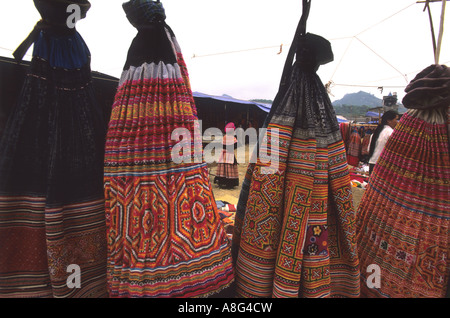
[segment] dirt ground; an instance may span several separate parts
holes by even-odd
[[[214,195],[216,200],[226,201],[226,202],[237,205],[241,189],[242,183],[244,179],[249,159],[248,153],[253,149],[246,144],[245,155],[244,159],[242,156],[244,155],[243,151],[235,151],[236,156],[239,162],[245,161],[245,163],[238,164],[239,180],[239,186],[232,189],[220,189],[218,185],[213,182],[214,180],[217,163],[208,164],[210,175],[210,179],[212,186]],[[353,187],[353,195],[354,207],[356,211],[364,191],[362,188],[357,188]]]

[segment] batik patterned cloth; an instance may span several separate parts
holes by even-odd
[[[420,111],[408,110],[402,117],[386,145],[372,173],[358,209],[358,243],[361,266],[361,289],[363,297],[444,297],[448,285],[450,266],[449,256],[450,244],[449,226],[450,222],[450,169],[449,144],[445,110],[439,116],[439,120],[431,120],[434,110]],[[369,266],[374,264],[380,267],[380,288],[369,288],[367,283],[369,279],[373,284],[373,269],[368,270]]]
[[[310,70],[305,70],[296,62],[291,75],[287,91],[267,121],[266,145],[259,145],[262,154],[277,150],[270,146],[272,138],[278,137],[279,155],[278,167],[274,169],[273,163],[259,155],[257,162],[249,165],[238,203],[233,236],[233,254],[236,264],[236,289],[239,297],[359,297],[359,273],[356,243],[356,226],[346,154],[336,117],[324,87],[316,73]]]
[[[172,132],[178,128],[184,128],[193,138],[197,118],[195,105],[190,86],[187,69],[174,34],[165,23],[149,23],[149,28],[139,30],[138,37],[153,37],[155,33],[164,35],[160,42],[141,43],[134,41],[129,54],[135,53],[133,45],[148,45],[147,50],[157,49],[167,44],[176,61],[172,64],[173,57],[165,56],[127,67],[122,74],[113,107],[107,136],[104,179],[108,233],[108,288],[111,297],[203,297],[219,292],[230,285],[234,279],[230,249],[230,242],[225,231],[213,196],[207,166],[201,157],[193,157],[195,147],[191,142],[187,142],[186,162],[176,163],[172,157],[172,152],[178,141],[171,138]],[[201,139],[194,139],[201,150]],[[156,57],[152,52],[147,52],[149,56]],[[133,19],[132,15],[127,15],[129,19]]]
[[[30,72],[26,77],[19,101],[13,110],[0,143],[0,297],[106,297],[106,233],[103,188],[103,164],[105,125],[100,108],[95,100],[91,79],[89,50],[79,34],[62,26],[49,25],[44,29],[39,31],[35,40]],[[70,265],[79,266],[81,276],[78,287],[76,279],[70,279],[70,275],[75,273]],[[55,13],[66,16],[65,7]],[[47,11],[42,9],[41,13],[45,18]],[[69,286],[68,281],[76,285]]]

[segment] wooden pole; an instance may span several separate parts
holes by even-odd
[[[423,11],[427,10],[430,22],[431,31],[432,35],[433,49],[434,54],[435,64],[439,63],[440,52],[442,44],[442,40],[444,29],[444,18],[445,14],[446,2],[450,0],[426,0],[424,1],[418,1],[415,3],[425,3],[425,7],[424,7]],[[442,7],[440,21],[438,39],[436,44],[436,42],[434,28],[432,18],[431,10],[429,4],[431,2],[442,2]]]
[[[429,4],[430,0],[426,0],[428,1],[423,1],[425,2],[425,6],[423,10],[423,11],[427,10],[430,24],[432,40],[433,50],[434,57],[436,57],[436,40],[435,35],[434,28],[431,11]]]
[[[438,38],[436,51],[435,58],[435,63],[438,64],[439,64],[440,51],[442,45],[442,41],[444,29],[444,20],[446,4],[446,0],[442,0],[442,7],[440,21],[439,33]]]

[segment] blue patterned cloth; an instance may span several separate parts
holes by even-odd
[[[34,0],[34,3],[42,18],[35,26],[28,36],[20,45],[13,54],[16,60],[21,60],[32,44],[34,43],[33,56],[41,58],[49,63],[52,68],[73,69],[79,69],[90,62],[90,53],[86,44],[78,32],[73,28],[67,27],[67,19],[70,13],[66,11],[69,4],[77,4],[80,8],[81,19],[85,18],[86,14],[90,7],[89,1],[85,0],[62,1],[54,0]]]
[[[45,30],[42,30],[34,44],[33,52],[33,56],[36,56],[48,61],[51,67],[67,69],[80,69],[89,62],[90,56],[90,52],[86,44],[80,34],[76,32],[70,35],[65,35],[57,36],[59,35],[45,36]]]

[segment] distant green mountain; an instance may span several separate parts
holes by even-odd
[[[352,120],[355,119],[365,117],[365,115],[369,109],[382,106],[383,104],[383,99],[378,98],[371,94],[363,91],[358,91],[360,92],[346,94],[342,99],[332,102],[336,115],[340,115]],[[401,115],[406,112],[406,110],[401,103],[401,99],[397,101],[398,107],[398,111]],[[274,102],[272,100],[260,99],[252,99],[251,101],[268,104],[272,104]]]
[[[332,102],[333,107],[334,106],[341,106],[345,105],[352,106],[369,106],[370,108],[375,107],[381,106],[382,104],[382,99],[380,99],[371,94],[366,92],[360,91],[361,92],[346,94],[342,99]]]

